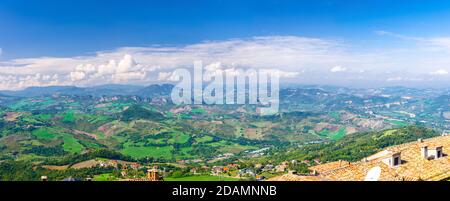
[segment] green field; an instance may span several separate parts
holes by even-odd
[[[215,176],[207,175],[201,175],[199,176],[191,176],[181,177],[177,178],[169,177],[164,178],[164,181],[238,181],[240,180],[236,178],[226,177]]]
[[[58,137],[62,137],[64,150],[70,153],[80,153],[84,149],[83,145],[80,144],[77,139],[76,139],[71,135],[66,133],[58,132],[57,129],[53,128],[42,127],[33,131],[32,130],[32,134],[41,140],[50,140],[54,139]]]
[[[64,150],[71,153],[80,153],[84,149],[83,145],[80,144],[77,139],[75,139],[72,135],[68,134],[63,134],[63,142],[64,140],[63,146]]]
[[[109,173],[104,173],[106,174],[96,175],[93,177],[93,181],[113,181],[117,180],[117,178],[113,176]]]
[[[238,153],[245,150],[250,150],[257,149],[257,147],[248,145],[242,145],[235,143],[236,144],[231,144],[220,148],[219,150],[224,153]]]
[[[63,116],[63,120],[62,121],[66,123],[73,123],[75,120],[74,111],[70,110],[71,111],[67,111]]]
[[[333,112],[329,112],[329,116],[337,120],[339,120],[341,115],[340,113],[336,111],[331,111]]]
[[[193,109],[192,108],[191,113],[198,114],[203,114],[207,112],[202,108],[195,108],[197,109]]]
[[[171,133],[171,137],[168,141],[168,143],[173,144],[183,144],[187,142],[190,138],[190,136],[184,133],[178,132],[173,132],[175,133]]]
[[[388,120],[388,122],[394,125],[401,127],[407,126],[408,124],[402,121],[396,120]]]
[[[336,132],[333,133],[330,138],[333,140],[338,140],[344,137],[346,133],[345,130],[344,126],[343,128],[341,128]]]
[[[324,129],[322,130],[317,134],[322,137],[326,137],[329,136],[330,132],[328,129]]]
[[[346,133],[345,132],[345,127],[343,127],[336,131],[333,132],[327,129],[324,129],[317,134],[322,137],[326,137],[331,139],[334,140],[338,140],[344,137]]]
[[[174,149],[172,146],[156,147],[133,146],[132,146],[126,146],[122,151],[123,154],[130,156],[134,158],[142,158],[149,157],[160,158],[171,159],[173,154],[171,153]]]
[[[204,137],[196,138],[195,141],[199,143],[209,142],[213,140],[213,137],[209,136],[202,136]]]
[[[41,120],[46,120],[44,121],[49,120],[52,118],[52,115],[48,114],[38,114],[40,115],[36,115],[36,119],[37,118]]]
[[[43,128],[40,128],[31,132],[33,133],[31,134],[35,135],[38,139],[42,139],[46,140],[53,139],[56,137],[56,133],[55,133],[50,129],[45,127],[41,127]]]

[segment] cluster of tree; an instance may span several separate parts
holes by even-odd
[[[184,169],[179,169],[181,170],[176,170],[170,173],[169,176],[170,177],[177,178],[186,177],[184,176],[189,176],[190,174],[189,172]]]
[[[35,154],[41,156],[62,156],[66,154],[67,154],[67,151],[66,153],[61,145],[53,147],[38,146],[34,146],[29,149],[23,151],[24,154]]]
[[[309,155],[308,159],[318,158],[323,161],[335,161],[340,159],[350,161],[356,161],[380,151],[386,147],[414,141],[420,138],[428,138],[440,135],[435,131],[428,128],[413,126],[408,126],[410,127],[400,128],[388,135],[387,136],[386,131],[360,133],[347,136],[340,140],[329,144],[310,146],[305,148],[306,153]]]
[[[114,168],[110,167],[97,167],[78,169],[55,170],[51,170],[39,167],[33,166],[33,164],[29,162],[23,161],[3,161],[0,165],[0,180],[13,181],[35,181],[40,180],[40,176],[47,176],[49,180],[55,180],[53,181],[63,180],[67,178],[72,178],[80,180],[83,180],[89,177],[100,174],[112,172]]]
[[[145,119],[158,120],[162,120],[164,119],[164,115],[156,111],[152,111],[142,107],[142,106],[137,105],[133,105],[129,107],[129,108],[122,112],[121,116],[121,120],[125,121],[129,121],[139,119]]]
[[[128,156],[126,156],[116,151],[107,149],[98,149],[82,154],[73,155],[69,155],[62,157],[55,157],[49,158],[44,161],[44,164],[51,165],[71,165],[80,162],[92,159],[99,158],[105,158],[117,160],[132,161],[137,161],[133,158]]]

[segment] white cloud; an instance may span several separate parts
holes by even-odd
[[[105,64],[99,65],[97,73],[99,73],[97,74],[101,76],[103,75],[112,74],[116,71],[116,67],[117,65],[115,61],[116,60],[111,60],[107,63],[109,64]]]
[[[172,77],[172,72],[159,72],[158,75],[157,80],[160,81],[170,81],[171,75]]]
[[[269,36],[265,37],[256,37],[244,39],[234,39],[222,41],[211,41],[183,46],[166,47],[162,46],[142,47],[125,47],[110,51],[102,51],[90,56],[83,56],[64,58],[47,57],[15,59],[0,63],[0,74],[21,77],[38,73],[51,75],[59,74],[60,84],[69,85],[85,86],[112,83],[135,84],[149,84],[158,80],[163,80],[164,76],[157,71],[168,71],[178,68],[192,68],[194,60],[202,60],[206,69],[211,72],[224,66],[228,68],[252,68],[256,69],[271,68],[280,69],[285,77],[295,77],[303,68],[310,67],[316,68],[338,62],[343,62],[352,60],[341,51],[339,43],[334,41],[321,39],[289,36]],[[0,81],[0,89],[8,89],[4,83]],[[27,87],[25,83],[22,87]]]
[[[432,75],[447,75],[448,73],[448,71],[443,69],[438,69],[440,70],[437,70],[429,73]]]
[[[58,75],[54,74],[55,75],[43,75],[39,73],[38,74],[32,75],[23,76],[5,75],[1,75],[0,73],[0,86],[4,87],[4,89],[8,89],[23,88],[31,86],[47,86],[58,85],[60,84]]]
[[[337,72],[344,72],[348,70],[344,67],[340,66],[336,66],[330,69],[330,71],[334,73]]]
[[[218,70],[223,70],[231,72],[235,69],[278,69],[282,78],[290,78],[281,81],[294,80],[304,82],[324,82],[326,77],[327,84],[341,83],[345,79],[357,78],[366,82],[372,80],[384,82],[389,78],[400,76],[405,77],[410,74],[426,76],[430,74],[428,66],[437,66],[446,72],[450,72],[450,59],[446,51],[436,51],[432,48],[446,48],[450,51],[450,40],[445,37],[437,38],[423,38],[403,36],[380,30],[377,34],[397,38],[413,44],[418,47],[388,47],[380,49],[365,47],[359,47],[346,41],[290,36],[274,36],[256,37],[218,41],[209,41],[181,46],[124,47],[109,51],[100,51],[93,55],[57,58],[53,57],[23,58],[4,61],[0,61],[0,89],[20,89],[31,86],[66,85],[87,86],[114,83],[125,84],[142,84],[146,85],[163,81],[171,81],[173,77],[170,72],[176,68],[192,68],[194,60],[202,60],[206,70],[212,73]],[[33,76],[40,73],[39,79]],[[358,74],[358,76],[352,76],[352,72]],[[346,74],[336,72],[348,72]]]
[[[428,41],[431,45],[444,48],[450,51],[450,37],[435,37],[437,38],[432,38],[428,39]]]
[[[122,59],[117,62],[114,60],[109,60],[107,63],[98,65],[88,64],[83,64],[76,67],[74,71],[70,72],[70,77],[73,82],[78,81],[87,80],[87,86],[92,82],[97,82],[99,81],[107,83],[125,83],[132,80],[143,80],[147,77],[147,72],[153,71],[155,69],[146,68],[140,64],[136,63],[132,56],[128,54],[125,54]]]
[[[222,68],[222,66],[221,62],[216,62],[212,63],[208,65],[207,64],[204,68],[205,71],[215,71]]]
[[[293,72],[279,71],[280,78],[294,78],[298,76],[299,76],[300,73],[298,72]]]
[[[418,37],[405,36],[405,35],[398,34],[383,30],[377,30],[379,31],[375,31],[375,34],[382,36],[390,36],[406,40],[414,40],[418,41],[423,40],[422,38]]]
[[[79,81],[84,79],[86,77],[86,73],[81,71],[74,71],[76,72],[71,72],[70,75],[71,80],[75,82],[75,81]]]
[[[412,41],[416,42],[416,46],[417,45],[423,46],[421,47],[428,50],[438,50],[443,50],[450,51],[450,37],[416,37],[393,33],[391,32],[381,30],[379,31],[375,31],[376,34],[383,36],[390,36],[404,40],[408,41]]]
[[[143,80],[146,76],[146,72],[144,71],[139,71],[135,72],[127,72],[119,73],[112,75],[112,79],[117,83],[126,82],[132,80]]]
[[[130,71],[135,65],[136,67],[136,62],[134,60],[131,56],[132,55],[126,54],[122,60],[119,63],[116,70],[116,73],[120,74],[121,73],[126,73]]]
[[[233,67],[226,68],[219,63],[221,62],[216,62],[205,66],[203,69],[204,70],[203,75],[205,77],[209,77],[209,78],[217,75],[230,76],[237,76],[242,75],[243,72],[245,77],[246,76],[257,76],[257,74],[252,74],[252,72],[257,72],[258,69],[252,69],[256,71],[248,71],[247,73],[247,70],[252,70],[247,68],[240,69]],[[262,69],[265,71],[269,74],[274,75],[274,72],[278,74],[279,78],[293,78],[297,77],[301,73],[297,72],[292,72],[270,69]],[[178,80],[177,76],[172,74],[172,72],[159,72],[157,79],[159,81],[165,81],[174,82],[178,81]],[[211,81],[206,79],[205,79],[205,81]]]
[[[396,77],[390,77],[385,81],[392,82],[402,82],[400,81],[409,82],[417,82],[424,81],[424,79],[423,78],[411,77],[404,77],[398,76]]]
[[[405,79],[402,77],[390,77],[385,80],[389,82],[392,81],[401,81]]]

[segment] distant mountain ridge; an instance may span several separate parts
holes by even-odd
[[[113,85],[102,85],[90,87],[63,86],[34,87],[30,87],[22,90],[16,91],[10,91],[8,90],[0,91],[0,95],[4,96],[25,97],[46,96],[59,94],[60,95],[76,95],[107,96],[115,96],[117,95],[130,96],[134,95],[144,97],[162,96],[169,95],[174,85],[168,84],[157,84],[146,86],[124,85]]]

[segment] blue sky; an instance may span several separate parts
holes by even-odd
[[[17,82],[30,82],[22,87],[43,84],[42,77],[31,82],[25,77],[39,72],[43,76],[58,77],[56,82],[47,83],[67,84],[72,72],[75,77],[89,79],[87,70],[79,65],[91,65],[98,70],[98,66],[107,64],[113,59],[117,64],[124,59],[145,67],[147,78],[150,73],[156,75],[165,69],[189,64],[188,59],[203,59],[185,53],[193,49],[203,53],[205,58],[213,58],[205,64],[220,63],[225,66],[234,63],[247,67],[259,67],[262,62],[289,72],[301,74],[321,75],[328,71],[330,78],[323,83],[345,84],[346,76],[354,77],[354,73],[370,72],[365,76],[378,76],[384,72],[390,74],[375,82],[384,83],[388,80],[413,82],[423,78],[427,75],[443,75],[435,79],[442,81],[448,73],[450,61],[444,59],[448,57],[450,30],[450,1],[390,1],[386,0],[370,1],[252,1],[217,0],[201,1],[100,1],[17,0],[0,2],[0,73],[5,88],[7,79],[9,84]],[[257,53],[266,51],[271,48],[274,50],[263,53],[276,57],[283,53],[302,58],[306,55],[324,54],[317,60],[329,59],[328,63],[309,61],[298,66],[288,63],[261,60]],[[223,62],[219,55],[224,55],[227,48],[239,52],[248,47],[256,48],[255,55],[247,55],[253,63],[241,61],[229,52]],[[404,71],[411,68],[409,77],[401,77],[391,73]],[[335,72],[346,73],[339,75],[340,81],[333,77]],[[128,66],[135,69],[134,73],[143,72],[142,68]],[[223,54],[217,54],[212,50],[215,46]],[[421,60],[411,61],[411,58],[425,58]],[[198,46],[208,46],[208,50],[202,49]],[[278,55],[276,49],[284,49]],[[291,48],[289,43],[299,45]],[[371,63],[370,58],[379,58]],[[139,48],[153,48],[145,51]],[[162,51],[166,55],[158,57]],[[84,83],[87,85],[98,80]],[[225,44],[230,41],[234,44]]]
[[[437,36],[449,33],[450,25],[450,15],[450,1],[396,1],[245,1],[219,1],[215,0],[195,1],[84,1],[73,1],[43,0],[37,1],[17,0],[0,2],[0,45],[4,52],[3,57],[10,58],[37,56],[69,56],[125,46],[144,46],[156,44],[186,44],[200,42],[206,40],[220,40],[235,38],[270,35],[296,35],[314,37],[343,38],[353,40],[378,40],[372,31],[387,30],[404,34],[423,36]]]

